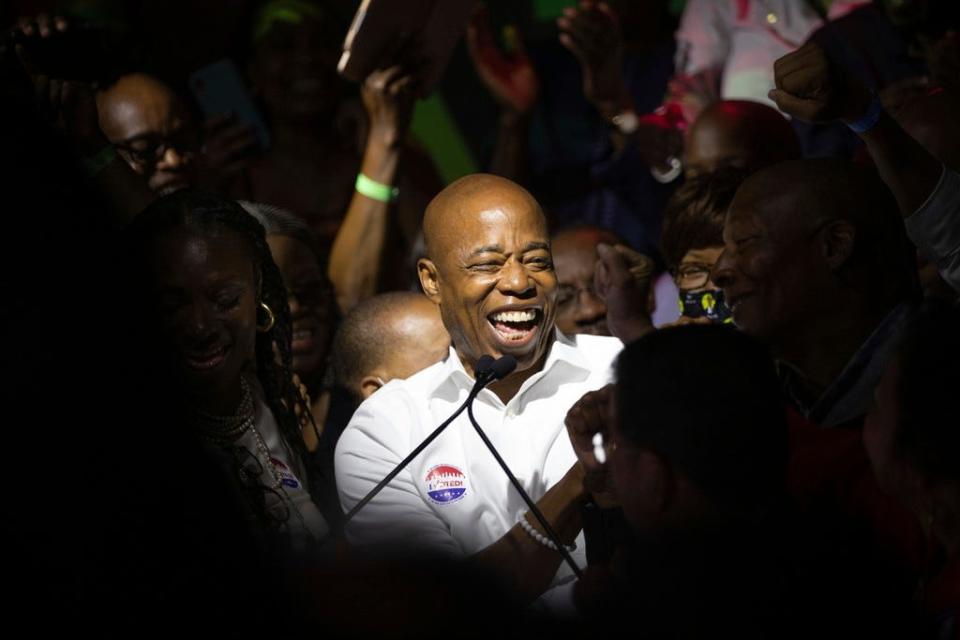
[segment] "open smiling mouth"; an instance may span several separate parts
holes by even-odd
[[[312,327],[308,328],[295,328],[292,334],[292,342],[291,346],[292,350],[295,354],[300,354],[314,350],[315,342],[316,329]]]
[[[229,350],[229,346],[225,345],[202,353],[189,353],[184,356],[187,366],[192,369],[198,371],[207,371],[216,368],[224,361]]]
[[[488,316],[488,320],[493,328],[499,342],[506,347],[521,347],[530,343],[536,336],[542,316],[542,311],[538,309],[525,309],[521,310],[515,310],[494,312]]]

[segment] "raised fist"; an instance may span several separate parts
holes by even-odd
[[[776,88],[769,92],[769,96],[783,112],[806,122],[821,123],[839,120],[850,122],[858,120],[868,111],[872,96],[863,84],[832,63],[818,44],[808,43],[799,49],[775,61],[774,66]]]

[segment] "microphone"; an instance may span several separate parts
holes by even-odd
[[[502,379],[514,371],[517,366],[517,361],[512,355],[504,355],[490,364],[490,372],[494,380],[498,380]]]
[[[468,418],[479,436],[496,460],[514,487],[541,525],[546,533],[577,578],[582,578],[583,574],[581,570],[573,560],[569,552],[538,507],[522,486],[480,426],[474,416],[472,409],[472,403],[467,403]],[[512,356],[506,355],[487,364],[483,373],[489,378],[488,382],[501,379],[513,372],[517,365],[517,360]],[[480,363],[478,360],[478,381],[480,380],[479,367]]]
[[[484,354],[478,360],[474,368],[475,374],[475,382],[463,404],[431,433],[386,476],[351,509],[345,514],[342,524],[344,529],[351,519],[434,440],[466,409],[471,406],[476,397],[482,389],[494,380],[500,379],[514,370],[516,366],[516,360],[511,356],[504,356],[495,360],[492,356]],[[325,541],[332,531],[320,541]]]
[[[474,368],[476,381],[478,381],[492,375],[491,369],[493,364],[495,363],[495,359],[491,356],[487,354],[483,354],[478,360]]]

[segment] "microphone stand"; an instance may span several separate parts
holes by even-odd
[[[582,578],[583,574],[545,517],[524,489],[479,425],[473,414],[472,405],[479,392],[494,380],[501,379],[513,371],[517,362],[510,356],[504,356],[497,360],[486,354],[478,360],[475,370],[477,377],[474,385],[464,403],[409,454],[350,510],[345,514],[342,526],[346,527],[350,520],[456,419],[466,409],[471,423],[486,446],[490,451],[515,488],[555,545],[558,551],[577,577]],[[333,533],[332,529],[320,542],[322,544]]]
[[[524,489],[478,423],[473,414],[471,402],[467,406],[468,416],[477,433],[505,473],[513,486],[522,498],[543,528],[547,535],[556,546],[557,550],[570,567],[577,578],[583,578],[583,573],[574,561],[566,547],[562,543],[550,524],[530,496]]]

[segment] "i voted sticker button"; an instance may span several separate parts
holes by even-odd
[[[458,501],[464,497],[467,489],[467,479],[464,473],[458,468],[451,465],[441,464],[431,468],[426,475],[425,479],[428,497],[436,504],[443,505]]]

